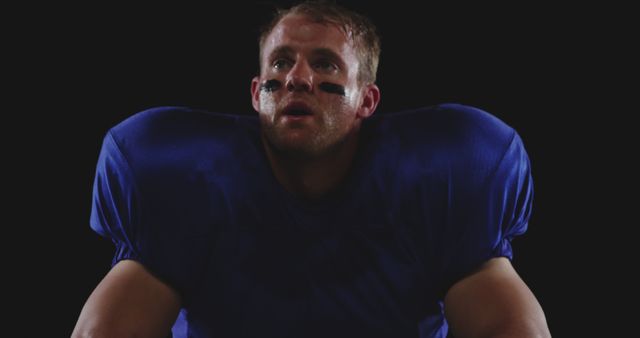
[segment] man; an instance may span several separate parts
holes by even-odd
[[[97,168],[91,223],[93,229],[116,242],[115,264],[89,298],[80,315],[73,337],[165,337],[172,329],[174,337],[445,337],[449,326],[457,337],[549,337],[542,308],[511,266],[511,239],[525,231],[531,210],[532,189],[529,162],[517,132],[479,109],[452,104],[373,117],[381,92],[374,83],[380,45],[373,26],[361,16],[330,4],[304,3],[278,15],[260,38],[260,75],[251,82],[252,103],[260,119],[209,113],[183,108],[156,108],[133,116],[112,129],[105,138]]]

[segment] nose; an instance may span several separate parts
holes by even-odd
[[[290,70],[287,75],[285,85],[287,90],[291,92],[310,92],[312,88],[313,80],[313,72],[310,66],[304,62],[296,62]]]

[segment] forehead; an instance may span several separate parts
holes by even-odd
[[[285,16],[273,29],[266,39],[264,47],[264,55],[268,56],[270,52],[279,47],[286,46],[302,51],[306,48],[312,49],[317,48],[327,48],[344,57],[355,56],[351,40],[346,33],[338,25],[330,23],[319,23],[314,21],[303,15],[294,14]]]

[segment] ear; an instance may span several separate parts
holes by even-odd
[[[259,98],[260,94],[260,78],[257,76],[252,79],[251,84],[251,89],[252,105],[255,111],[258,112],[260,111],[260,102]]]
[[[365,86],[363,95],[362,102],[358,111],[358,116],[363,119],[367,118],[373,114],[380,100],[380,90],[377,85],[372,83]]]

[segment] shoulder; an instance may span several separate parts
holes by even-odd
[[[166,151],[177,150],[184,151],[188,149],[205,145],[212,147],[219,145],[229,146],[234,143],[234,139],[245,136],[251,132],[256,132],[250,128],[257,123],[257,118],[230,114],[218,113],[184,107],[155,107],[137,113],[119,123],[109,130],[109,134],[124,153],[135,151],[148,151],[161,150]]]
[[[218,133],[230,130],[234,127],[239,116],[229,114],[215,113],[202,110],[183,107],[154,107],[137,113],[133,115],[111,128],[110,132],[116,141],[141,142],[151,140],[193,137],[203,133]]]
[[[503,145],[509,142],[514,135],[514,129],[492,114],[479,108],[455,103],[448,103],[421,108],[389,114],[386,117],[389,129],[397,135],[403,135],[410,142],[433,141],[450,146],[475,147],[491,147]]]
[[[109,141],[131,168],[139,177],[149,172],[165,174],[183,172],[212,165],[212,162],[221,163],[234,158],[234,154],[240,153],[254,146],[250,141],[256,132],[252,127],[259,122],[251,117],[237,115],[217,113],[183,107],[158,107],[139,112],[116,125],[109,130],[105,143]]]
[[[420,176],[425,173],[440,173],[442,179],[448,180],[450,175],[471,179],[470,175],[480,180],[494,169],[517,137],[516,130],[492,114],[479,108],[455,103],[437,105],[392,113],[382,114],[375,125],[373,136],[384,156],[396,158],[406,176],[407,172]]]

